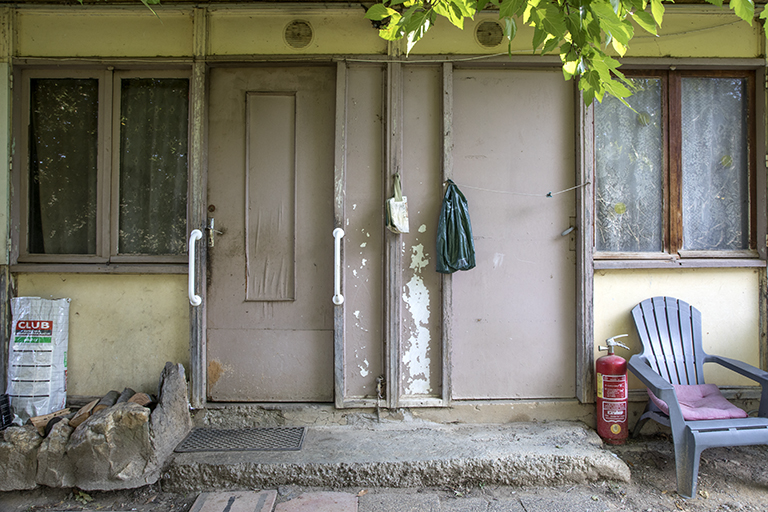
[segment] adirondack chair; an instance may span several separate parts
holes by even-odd
[[[695,493],[701,451],[715,447],[768,444],[768,373],[737,360],[706,354],[702,347],[701,313],[685,302],[671,297],[655,297],[643,301],[631,311],[643,348],[642,352],[629,358],[628,368],[648,387],[650,401],[634,428],[633,437],[650,418],[671,428],[675,454],[677,493],[690,499]],[[716,363],[755,381],[763,387],[757,417],[747,417],[746,413],[728,402],[714,385],[704,384],[703,363]]]

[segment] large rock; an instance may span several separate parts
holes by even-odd
[[[187,435],[193,427],[193,423],[189,408],[189,402],[184,367],[180,364],[174,364],[167,362],[161,375],[159,387],[160,393],[158,404],[152,414],[150,421],[151,440],[157,467],[161,469],[176,447]]]
[[[150,409],[134,403],[124,402],[99,412],[77,427],[71,437],[67,447],[67,454],[74,466],[76,486],[85,490],[110,490],[137,487],[147,484],[143,474],[152,455],[149,439],[149,423]]]
[[[24,490],[36,488],[37,457],[38,449],[42,442],[42,438],[34,426],[28,425],[23,427],[8,427],[3,433],[3,440],[0,444],[0,491]]]
[[[160,379],[158,403],[153,412],[138,404],[127,402],[118,404],[97,413],[73,430],[66,419],[58,421],[44,441],[33,426],[11,427],[4,431],[4,441],[0,443],[0,491],[34,489],[38,484],[53,487],[76,487],[86,490],[113,490],[139,487],[157,482],[174,449],[190,431],[192,426],[184,367],[167,362]]]
[[[75,483],[72,461],[67,452],[67,448],[70,437],[74,430],[69,424],[69,419],[63,419],[54,425],[49,434],[41,443],[37,456],[37,473],[36,480],[38,484],[50,487],[73,487]]]

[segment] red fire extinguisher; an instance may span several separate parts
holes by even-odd
[[[606,340],[606,347],[598,346],[599,351],[607,350],[608,354],[599,358],[596,363],[597,385],[597,433],[607,444],[623,444],[628,436],[628,413],[627,409],[628,397],[627,374],[627,363],[625,359],[614,354],[614,347],[619,346],[629,350],[627,346],[617,341],[616,338],[627,337],[627,333],[613,337]]]

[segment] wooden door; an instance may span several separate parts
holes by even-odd
[[[265,66],[248,68],[214,68],[210,75],[208,192],[209,218],[214,218],[214,244],[208,247],[207,362],[208,399],[214,401],[260,402],[329,402],[333,400],[333,272],[335,68],[320,66]]]

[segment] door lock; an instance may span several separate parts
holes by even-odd
[[[215,239],[215,234],[223,234],[222,232],[215,229],[214,226],[214,218],[211,217],[209,220],[209,224],[206,228],[208,235],[208,247],[214,247]]]

